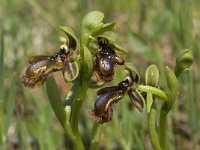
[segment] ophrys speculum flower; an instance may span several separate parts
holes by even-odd
[[[122,81],[116,86],[106,87],[99,90],[98,89],[97,95],[99,96],[96,101],[94,105],[94,109],[91,114],[95,117],[96,121],[100,123],[105,123],[111,120],[112,118],[112,105],[122,99],[125,95],[127,93],[131,101],[141,112],[143,108],[143,103],[141,98],[139,94],[136,90],[135,88],[138,81],[138,77],[135,78],[133,77],[131,72],[129,72],[129,74],[126,79]]]
[[[97,82],[98,83],[103,83],[110,82],[113,80],[115,72],[115,66],[118,65],[122,65],[124,64],[124,60],[122,57],[118,56],[115,50],[115,47],[109,41],[109,40],[99,37],[98,39],[98,43],[99,49],[95,54],[94,57],[93,78],[92,76],[93,83]]]
[[[77,62],[78,57],[77,52],[77,51],[79,47],[76,38],[70,34],[65,32],[67,34],[67,38],[64,43],[60,47],[59,52],[58,52],[51,56],[32,56],[32,57],[28,59],[27,64],[28,62],[28,66],[25,73],[24,74],[20,76],[20,79],[25,86],[32,87],[37,87],[42,85],[46,80],[53,72],[62,71],[65,81],[71,81],[75,79],[78,76],[79,70]]]

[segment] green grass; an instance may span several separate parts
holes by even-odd
[[[0,43],[0,115],[0,148],[9,149],[15,145],[23,149],[70,149],[71,145],[54,114],[51,108],[44,88],[34,89],[25,88],[19,81],[19,75],[24,71],[27,58],[32,55],[51,54],[57,51],[59,37],[60,33],[58,29],[58,25],[67,25],[74,29],[75,33],[79,33],[78,27],[83,16],[88,12],[92,10],[99,10],[105,13],[105,21],[115,20],[117,24],[116,30],[119,35],[118,39],[119,43],[129,51],[128,60],[136,64],[142,74],[148,65],[154,63],[159,67],[161,75],[161,79],[164,78],[164,71],[161,67],[167,65],[173,67],[176,53],[183,49],[190,49],[194,56],[194,64],[188,73],[182,75],[180,79],[180,92],[173,110],[168,118],[168,129],[167,136],[169,149],[199,149],[200,135],[199,129],[200,125],[200,95],[198,90],[200,87],[200,38],[199,33],[200,5],[199,0],[178,0],[174,1],[170,0],[156,1],[152,0],[146,1],[139,1],[133,0],[125,1],[117,0],[105,1],[103,5],[101,1],[81,0],[55,1],[29,0],[25,1],[21,0],[16,1],[12,0],[2,0],[0,3],[0,25],[2,29],[0,34],[1,38]],[[127,96],[122,101],[114,105],[114,117],[111,123],[103,125],[100,129],[101,146],[106,149],[111,149],[117,147],[124,149],[150,149],[148,134],[147,112],[142,114],[130,106]],[[87,97],[82,112],[80,124],[80,128],[85,144],[89,147],[88,142],[91,135],[93,120],[89,115],[89,111],[93,108],[95,93],[88,90]],[[61,79],[59,88],[65,88],[65,94],[71,85],[62,83]],[[119,67],[115,83],[116,85],[122,78]],[[13,144],[11,136],[15,138],[17,142]],[[164,88],[166,83],[162,83]],[[62,97],[65,96],[63,91]]]

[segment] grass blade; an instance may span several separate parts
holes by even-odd
[[[2,148],[5,148],[5,137],[4,122],[4,117],[3,106],[4,90],[4,84],[3,80],[4,68],[4,64],[3,66],[4,60],[4,32],[2,29],[1,33],[0,42],[1,47],[0,45],[0,141],[1,145],[0,143],[0,149],[2,145]]]

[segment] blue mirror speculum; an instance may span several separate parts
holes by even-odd
[[[133,78],[132,74],[130,73],[125,80],[121,81],[117,86],[106,87],[101,89],[97,91],[97,95],[99,96],[96,101],[94,105],[94,109],[91,113],[92,117],[93,115],[94,117],[97,122],[102,124],[108,122],[112,120],[113,112],[112,108],[112,104],[116,103],[117,102],[122,99],[127,93],[133,105],[135,105],[138,110],[142,111],[143,107],[143,103],[140,97],[135,89],[135,87],[137,84],[137,78]]]
[[[72,40],[73,38],[69,36],[70,41],[66,44],[61,45],[59,51],[53,55],[49,56],[42,55],[40,56],[33,56],[29,58],[27,62],[28,66],[25,73],[19,76],[21,81],[24,85],[32,88],[37,87],[43,85],[47,78],[55,72],[62,71],[65,81],[70,81],[75,79],[78,75],[79,70],[77,65],[76,62],[77,57],[76,50],[72,48],[77,48],[75,41],[76,40]]]
[[[98,45],[99,49],[94,56],[94,66],[92,79],[90,83],[90,84],[103,83],[111,82],[113,80],[114,76],[114,71],[115,65],[124,65],[124,59],[120,57],[116,54],[115,50],[112,46],[107,39],[101,38],[99,36],[98,41]]]

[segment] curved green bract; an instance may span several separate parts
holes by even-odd
[[[68,45],[70,49],[71,47],[74,51],[78,51],[76,50],[80,49],[78,38],[76,37],[72,29],[66,26],[60,26],[59,28],[67,35],[69,42],[68,40]]]

